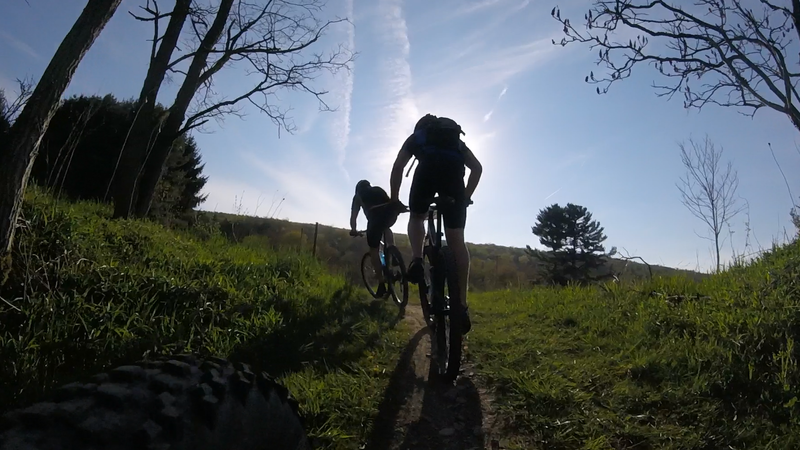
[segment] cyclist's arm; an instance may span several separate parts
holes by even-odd
[[[464,144],[465,166],[471,170],[465,190],[466,198],[470,200],[478,184],[482,174],[482,165],[468,147]]]
[[[351,209],[350,223],[351,231],[357,231],[357,219],[359,211],[362,205],[359,195],[354,195],[352,202]]]
[[[392,168],[390,179],[390,184],[391,200],[395,201],[399,200],[399,192],[402,180],[402,174],[403,170],[413,155],[409,147],[408,149],[410,138],[405,141],[398,154]]]

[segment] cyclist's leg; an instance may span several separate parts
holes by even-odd
[[[452,251],[455,259],[461,300],[464,307],[469,308],[467,299],[470,263],[470,256],[465,241],[464,233],[467,211],[467,201],[464,190],[463,175],[459,177],[457,172],[442,178],[442,190],[441,195],[449,195],[455,199],[455,204],[448,207],[443,208],[443,222],[448,246]],[[471,322],[467,313],[464,318],[465,324],[464,333],[468,332],[471,327]]]
[[[393,232],[390,228],[395,225],[398,217],[398,214],[392,211],[386,210],[386,212],[381,211],[382,218],[381,222],[381,226],[383,230],[384,242],[386,246],[391,246],[395,245]]]
[[[409,194],[409,209],[410,215],[408,225],[408,234],[412,250],[412,259],[408,268],[408,277],[410,282],[419,283],[425,275],[422,266],[422,257],[425,234],[424,225],[430,202],[436,192],[436,175],[430,169],[428,165],[420,162],[415,171]]]

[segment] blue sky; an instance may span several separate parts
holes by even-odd
[[[539,244],[530,230],[540,209],[553,203],[585,205],[606,230],[606,247],[617,246],[656,264],[690,269],[711,267],[710,243],[697,236],[707,234],[703,224],[682,205],[676,184],[683,173],[677,143],[690,137],[701,139],[707,133],[739,171],[739,195],[748,200],[752,233],[763,248],[793,231],[788,213],[793,203],[766,144],[770,142],[796,196],[800,193],[800,177],[795,175],[800,153],[796,148],[797,132],[785,116],[764,109],[751,119],[734,109],[709,106],[700,111],[683,109],[682,98],[658,98],[650,86],[658,74],[644,66],[602,96],[582,80],[595,67],[596,53],[581,45],[553,46],[550,40],[562,38],[560,26],[549,14],[556,5],[576,23],[584,16],[586,1],[480,0],[330,0],[325,14],[351,17],[353,25],[334,28],[316,50],[327,50],[338,42],[347,43],[359,53],[351,71],[319,77],[316,86],[330,90],[325,100],[338,111],[320,113],[313,97],[283,91],[278,98],[289,107],[298,132],[288,135],[251,107],[243,118],[231,117],[196,134],[206,166],[208,200],[202,209],[233,212],[237,196],[249,214],[271,215],[270,205],[284,197],[276,217],[346,227],[354,184],[364,177],[388,190],[389,170],[401,143],[421,115],[428,112],[454,118],[466,129],[465,140],[484,165],[484,174],[469,211],[466,234],[468,241],[521,247]],[[14,79],[29,76],[37,79],[86,2],[75,0],[6,0],[0,8],[0,86],[8,92],[15,89]],[[66,95],[112,93],[121,99],[137,96],[146,70],[151,28],[128,15],[145,0],[125,0],[79,67]],[[236,68],[222,72],[216,82],[217,91],[231,96],[248,87],[248,78]],[[733,220],[735,251],[744,251],[744,213]],[[171,104],[180,78],[162,90],[158,101]],[[404,178],[400,197],[406,202],[410,178]],[[406,215],[392,229],[405,234]],[[729,259],[731,242],[726,242],[723,253]],[[159,6],[168,11],[171,2],[164,0]]]

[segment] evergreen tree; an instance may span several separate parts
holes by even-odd
[[[597,272],[606,262],[603,244],[607,237],[603,234],[604,230],[585,207],[569,203],[564,208],[555,203],[539,211],[536,225],[532,227],[533,234],[539,237],[540,243],[550,251],[540,251],[527,247],[529,255],[543,262],[549,278],[556,284],[564,285],[570,282],[584,283],[592,280]]]
[[[94,96],[75,96],[64,101],[55,114],[40,146],[41,152],[34,165],[31,176],[37,184],[51,188],[55,193],[73,199],[83,199],[110,202],[119,171],[120,151],[129,135],[136,112],[134,100],[121,101],[110,95],[104,97]],[[173,142],[174,148],[164,170],[164,174],[158,185],[157,196],[154,200],[150,217],[162,220],[181,216],[190,211],[206,198],[199,194],[208,179],[202,175],[203,166],[196,142],[190,135],[185,135]],[[161,112],[165,110],[160,104],[154,110]]]

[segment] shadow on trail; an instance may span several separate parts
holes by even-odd
[[[429,334],[427,327],[418,330],[405,347],[391,376],[379,408],[377,417],[374,423],[365,450],[389,449],[392,442],[396,423],[400,412],[416,386],[422,387],[426,381],[418,378],[412,365],[413,356],[422,339]]]
[[[425,339],[430,333],[427,327],[419,330],[407,344],[392,374],[377,416],[364,450],[392,449],[417,450],[484,449],[484,438],[481,428],[483,419],[480,396],[473,382],[466,378],[459,379],[454,386],[445,384],[438,380],[435,369],[423,350],[414,357],[420,344],[429,348]],[[402,442],[396,442],[400,436],[395,430],[402,427],[406,427]],[[418,400],[419,395],[415,395],[415,391],[422,391],[422,398]]]
[[[270,305],[283,317],[283,326],[269,333],[252,338],[235,347],[228,359],[246,362],[256,371],[266,371],[275,377],[312,367],[325,371],[337,368],[343,368],[362,357],[365,351],[379,344],[384,331],[395,327],[402,318],[397,309],[387,305],[385,300],[360,301],[358,289],[349,285],[336,291],[329,297],[309,298],[306,308],[299,308],[290,301],[274,300]]]

